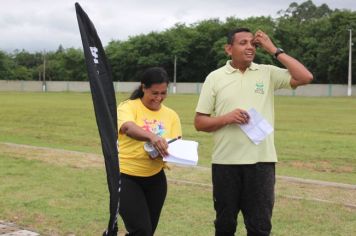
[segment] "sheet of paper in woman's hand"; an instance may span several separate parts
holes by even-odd
[[[250,117],[249,120],[250,121],[246,124],[240,125],[241,128],[251,141],[257,145],[263,141],[266,137],[274,131],[274,130],[270,123],[260,114],[253,108],[252,108],[247,111]]]
[[[170,143],[168,149],[169,155],[163,158],[163,160],[169,162],[178,164],[189,165],[197,165],[198,159],[198,142],[195,141],[178,139],[179,140],[173,141],[175,142]]]

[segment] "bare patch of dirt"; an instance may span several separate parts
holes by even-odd
[[[335,166],[330,163],[331,162],[325,161],[316,161],[310,162],[294,161],[291,161],[287,162],[280,162],[279,165],[284,166],[282,165],[289,166],[290,166],[294,168],[304,169],[316,171],[320,172],[337,173],[343,173],[347,172],[348,173],[352,173],[354,170],[354,168],[350,166],[342,165],[344,166]]]
[[[356,186],[329,182],[306,180],[281,176],[277,176],[276,195],[284,198],[299,199],[344,205],[356,210]],[[0,143],[0,151],[6,155],[16,158],[25,158],[29,160],[37,160],[61,166],[67,166],[75,168],[104,168],[104,161],[102,156],[94,154],[40,147],[7,143]],[[211,188],[210,175],[211,173],[210,168],[202,167],[185,167],[172,165],[171,170],[167,174],[168,179],[171,184],[197,185],[206,188]],[[291,163],[294,167],[309,169],[324,169],[329,171],[334,168],[326,161],[315,163],[307,163],[295,161]],[[351,171],[346,166],[337,171]]]

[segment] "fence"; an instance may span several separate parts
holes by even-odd
[[[0,80],[0,91],[36,92],[90,92],[90,87],[89,82],[69,81],[48,81],[44,84],[40,81],[22,81]],[[276,91],[276,95],[289,96],[347,96],[347,85],[319,84],[311,84],[306,86],[302,86],[294,90],[283,89]],[[201,89],[202,83],[176,83],[176,93],[199,94]],[[114,87],[116,92],[131,92],[139,86],[139,82],[114,82]],[[356,85],[352,85],[352,96],[356,96]],[[172,92],[174,90],[171,83],[168,91]]]

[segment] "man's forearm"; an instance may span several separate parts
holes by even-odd
[[[196,115],[195,118],[194,123],[196,130],[200,131],[209,132],[213,132],[223,127],[227,124],[223,116],[215,117],[213,117],[205,115]]]
[[[291,85],[294,87],[310,83],[313,79],[313,76],[309,70],[302,64],[299,61],[285,53],[283,53],[278,55],[277,59],[287,68],[292,77]]]

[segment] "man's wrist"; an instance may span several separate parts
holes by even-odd
[[[277,48],[274,54],[274,57],[277,59],[279,55],[284,53],[284,50],[281,48]]]

